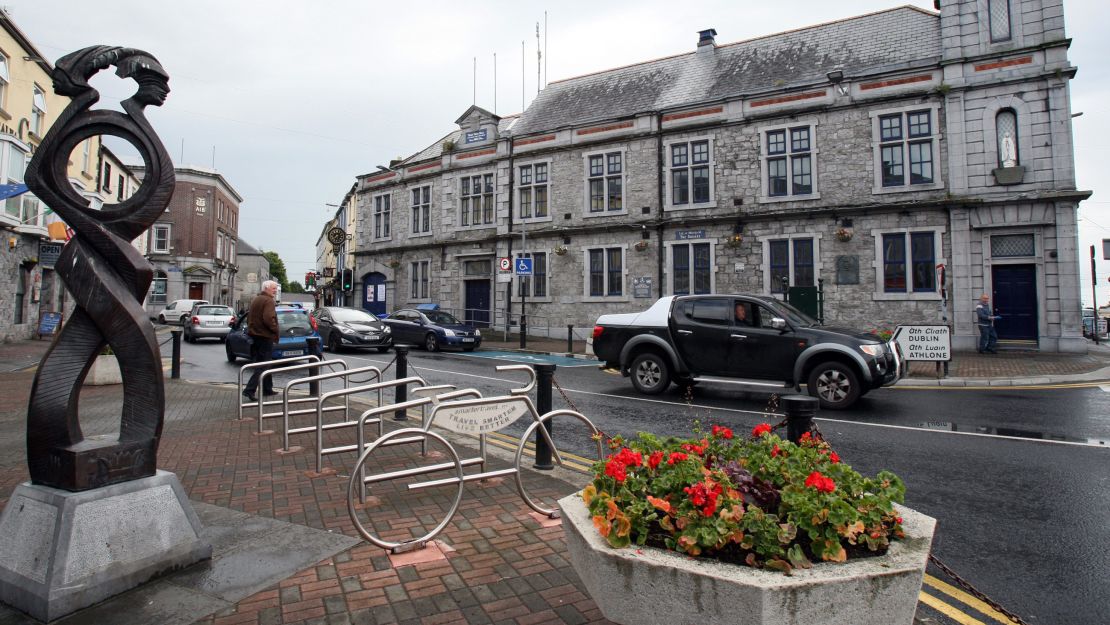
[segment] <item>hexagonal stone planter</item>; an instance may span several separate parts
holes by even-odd
[[[570,561],[605,618],[624,625],[672,625],[679,623],[750,625],[912,625],[935,527],[935,519],[899,506],[906,538],[895,542],[884,556],[850,560],[843,564],[824,563],[807,570],[795,570],[794,576],[706,559],[699,559],[651,547],[614,549],[607,544],[594,527],[587,508],[578,493],[559,500]]]

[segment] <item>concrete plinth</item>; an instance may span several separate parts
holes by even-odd
[[[153,476],[77,493],[24,483],[16,489],[0,517],[0,600],[42,621],[51,621],[135,587],[152,578],[211,557],[212,545],[200,538],[201,524],[175,474],[159,471]]]
[[[907,539],[893,542],[886,555],[849,561],[843,564],[819,563],[810,569],[796,570],[792,576],[772,571],[702,559],[650,547],[613,549],[593,525],[587,508],[577,493],[560,500],[569,559],[605,618],[624,625],[672,625],[677,622],[710,625],[910,625],[913,620],[936,521],[910,509],[899,507]]]

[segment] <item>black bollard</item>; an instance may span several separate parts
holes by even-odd
[[[180,379],[181,340],[183,329],[171,329],[172,341],[171,374],[171,379]]]
[[[409,349],[409,345],[394,345],[395,355],[396,379],[400,379],[408,377],[407,370],[407,360]],[[407,401],[407,385],[400,385],[395,388],[395,403],[401,403]],[[407,411],[404,409],[395,410],[394,421],[403,421],[407,419]]]
[[[820,402],[817,398],[803,395],[791,395],[780,398],[780,405],[784,410],[787,421],[787,439],[798,444],[803,434],[811,431],[813,427],[813,420]]]
[[[526,314],[522,311],[520,319],[520,326],[519,347],[524,350],[527,346],[527,318]]]
[[[308,355],[314,355],[323,358],[322,350],[320,347],[320,337],[306,337]],[[319,381],[311,381],[309,384],[309,392],[312,397],[319,397],[320,391]],[[309,369],[309,376],[316,376],[320,374],[320,367],[313,367]]]
[[[574,353],[573,342],[573,330],[574,326],[572,324],[568,324],[567,327],[568,332],[567,335],[567,353]]]
[[[535,364],[534,368],[537,374],[536,407],[541,416],[552,410],[552,392],[553,376],[557,366],[553,364]],[[552,462],[552,452],[544,438],[537,428],[535,443],[535,461],[534,468],[540,470],[551,470],[555,467]],[[548,434],[552,432],[552,423],[548,420],[546,427]]]

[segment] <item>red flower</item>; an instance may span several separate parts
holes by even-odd
[[[688,452],[698,455],[700,455],[704,453],[708,446],[708,440],[703,438],[700,445],[689,443],[680,444],[680,448]]]
[[[668,460],[668,465],[673,465],[677,462],[683,461],[687,459],[688,455],[684,453],[678,452],[672,452]]]
[[[716,512],[717,500],[722,490],[719,484],[710,482],[708,487],[706,483],[698,483],[691,487],[685,487],[684,491],[690,496],[690,500],[695,506],[699,506],[704,516],[711,516]]]
[[[776,457],[783,454],[777,444],[775,444],[772,449],[771,454],[772,457]]]
[[[733,433],[731,429],[727,427],[716,425],[712,425],[712,437],[719,437],[727,439],[733,439]]]
[[[650,456],[648,460],[648,465],[652,470],[656,469],[661,462],[664,455],[662,451],[654,451]]]
[[[758,438],[764,434],[771,433],[772,429],[771,425],[767,423],[762,423],[753,428],[752,433],[753,438]]]
[[[814,471],[809,475],[805,481],[805,486],[814,488],[819,492],[823,492],[830,493],[835,491],[836,487],[835,483],[832,479],[827,477],[816,471]]]
[[[828,456],[829,456],[830,461],[834,463],[839,463],[840,459],[838,455],[834,452],[830,452]]]
[[[617,483],[621,483],[627,478],[626,469],[626,465],[617,458],[613,456],[607,463],[605,469],[605,474],[615,479]]]
[[[630,466],[642,466],[642,454],[638,452],[634,452],[628,448],[622,448],[616,456],[617,459],[624,464]]]

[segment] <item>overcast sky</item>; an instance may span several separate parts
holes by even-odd
[[[547,10],[546,79],[553,80],[693,50],[698,29],[716,28],[720,44],[898,6],[899,0],[805,0],[693,2],[679,4],[653,0],[602,2],[415,2],[328,1],[144,0],[1,0],[15,22],[50,61],[94,43],[135,47],[152,53],[169,72],[172,91],[164,107],[147,113],[176,163],[216,167],[242,196],[239,236],[256,247],[279,252],[293,281],[315,266],[315,244],[323,226],[357,176],[428,146],[454,128],[454,120],[474,102],[472,71],[477,56],[477,104],[503,115],[518,113],[536,92],[536,25]],[[1092,299],[1088,246],[1110,236],[1110,195],[1100,192],[1099,159],[1110,158],[1110,91],[1105,60],[1110,54],[1103,1],[1065,0],[1066,33],[1074,40],[1069,59],[1080,69],[1071,87],[1074,122],[1078,187],[1096,192],[1079,210],[1083,301]],[[116,105],[134,89],[110,75],[93,80],[105,103]],[[1100,302],[1110,297],[1110,265],[1099,252]],[[915,0],[909,3],[931,10],[932,0]],[[496,108],[493,56],[497,57]]]

